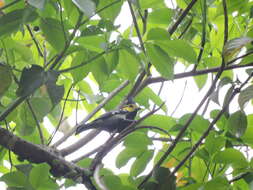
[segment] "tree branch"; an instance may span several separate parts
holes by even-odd
[[[6,129],[0,127],[0,145],[11,151],[17,155],[22,159],[25,159],[33,163],[39,164],[40,163],[48,163],[51,167],[50,173],[51,172],[53,176],[58,177],[65,176],[63,177],[69,178],[75,180],[76,178],[81,176],[83,180],[82,183],[86,185],[89,190],[94,190],[96,189],[92,183],[90,179],[90,172],[86,169],[81,168],[73,163],[67,161],[58,154],[57,152],[42,146],[28,142],[28,141],[24,140],[13,134]]]
[[[108,96],[108,97],[103,100],[92,112],[88,114],[82,122],[74,127],[65,135],[59,140],[55,143],[52,145],[56,147],[60,145],[61,144],[76,131],[77,127],[83,124],[84,124],[96,113],[108,102],[117,94],[129,84],[129,83],[128,79],[127,81],[123,82],[120,86],[113,90]],[[81,145],[82,144],[76,143],[76,145],[71,145],[69,148],[69,150],[65,149],[64,151],[65,153],[63,154],[71,153],[77,149],[79,147],[80,149]],[[84,145],[83,143],[82,147]],[[71,147],[72,146],[74,147]]]
[[[246,79],[244,83],[242,83],[240,87],[233,90],[232,94],[231,94],[226,103],[223,107],[222,109],[218,114],[213,120],[210,124],[206,131],[203,134],[197,142],[197,143],[193,145],[192,149],[190,151],[183,159],[175,168],[171,174],[171,176],[175,175],[175,174],[184,164],[192,155],[200,145],[204,139],[208,136],[209,132],[213,129],[213,127],[215,124],[221,117],[226,110],[230,103],[232,101],[236,94],[238,94],[241,90],[249,81],[252,77],[253,75],[253,71],[252,74]]]
[[[182,13],[177,20],[172,26],[172,27],[168,29],[169,34],[172,35],[175,31],[184,18],[186,17],[188,13],[197,1],[198,0],[192,0],[186,8]]]

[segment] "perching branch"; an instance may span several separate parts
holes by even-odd
[[[103,145],[103,149],[99,152],[98,152],[93,160],[92,164],[91,164],[90,169],[91,171],[95,171],[94,170],[98,164],[100,164],[103,158],[117,145],[128,135],[132,132],[136,130],[135,126],[142,122],[144,120],[148,117],[152,115],[160,109],[165,104],[163,103],[157,108],[149,112],[135,122],[134,122],[127,127],[120,133],[115,137],[110,139]],[[141,127],[144,128],[151,128],[149,127]],[[168,134],[167,132],[164,133]]]
[[[96,188],[92,183],[90,179],[90,172],[86,169],[81,168],[73,163],[67,161],[63,158],[55,151],[39,145],[31,143],[18,137],[10,132],[6,129],[0,127],[0,145],[11,151],[22,159],[25,159],[32,163],[37,163],[35,164],[44,163],[50,164],[51,168],[50,172],[51,172],[53,176],[58,177],[65,176],[63,177],[69,178],[74,180],[81,176],[83,180],[82,183],[86,185],[89,190],[95,190]]]
[[[106,103],[107,103],[116,95],[129,84],[129,83],[128,79],[127,81],[123,82],[120,86],[113,90],[108,96],[108,97],[103,100],[92,112],[88,114],[85,118],[80,124],[84,124],[94,115],[102,108],[103,108]],[[61,144],[69,137],[74,133],[79,125],[74,126],[76,127],[74,127],[65,135],[55,143],[54,144],[53,146],[57,147],[58,146]],[[71,153],[71,152],[76,150],[77,148],[78,147],[80,148],[81,146],[79,145],[73,149],[73,148],[69,147],[69,151],[67,151],[67,152]],[[74,146],[76,145],[72,145],[70,146]],[[65,148],[65,153],[66,151],[66,149]]]

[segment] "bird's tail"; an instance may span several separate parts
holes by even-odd
[[[77,127],[75,135],[76,135],[84,131],[89,129],[93,129],[94,128],[94,124],[92,123],[88,124],[81,124]]]

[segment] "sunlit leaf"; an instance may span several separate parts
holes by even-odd
[[[10,68],[8,66],[1,63],[0,64],[0,77],[1,75],[0,80],[0,99],[1,97],[5,92],[6,91],[7,91],[10,86],[12,82],[12,78]]]
[[[247,118],[244,112],[240,111],[238,111],[234,113],[229,117],[227,125],[229,131],[238,138],[242,136],[245,132],[247,128]]]
[[[240,92],[238,100],[239,105],[241,110],[245,109],[244,108],[244,105],[249,101],[252,99],[253,99],[253,85],[250,86]]]
[[[72,0],[72,1],[85,15],[89,17],[93,15],[95,11],[96,7],[95,3],[91,0]]]
[[[38,16],[37,13],[31,8],[28,8],[24,9],[18,9],[3,15],[3,16],[0,17],[0,26],[4,26],[5,27],[0,27],[0,37],[6,34],[10,35],[11,33],[16,31],[25,24],[34,21],[37,17]]]
[[[67,32],[62,30],[62,26],[59,20],[58,20],[51,18],[42,18],[40,21],[40,27],[46,39],[55,49],[59,51],[63,49],[67,39],[65,39],[65,36],[67,36]]]
[[[138,176],[141,172],[143,172],[150,160],[152,159],[154,152],[153,150],[148,150],[144,152],[140,155],[136,159],[131,167],[130,171],[130,175],[134,176]]]
[[[161,41],[158,41],[154,42],[161,47],[164,50],[171,56],[173,56],[177,57],[182,58],[190,63],[196,63],[197,59],[197,58],[196,54],[194,50],[186,41],[182,40],[173,40],[165,39]]]
[[[166,52],[162,50],[159,46],[151,44],[147,44],[146,46],[147,50],[147,54],[151,62],[151,63],[162,76],[168,78],[168,79],[172,79],[173,77],[174,65],[172,60]]]
[[[39,9],[43,9],[45,5],[46,1],[47,0],[28,0],[27,2],[31,5]]]
[[[228,148],[222,151],[217,152],[217,153],[214,158],[214,162],[218,163],[229,164],[234,164],[242,166],[240,167],[245,167],[247,164],[247,162],[243,154],[238,150],[232,148]]]
[[[228,61],[234,58],[240,51],[244,46],[253,41],[253,39],[248,37],[242,37],[240,38],[236,38],[228,41],[225,45],[223,49],[223,52],[222,53],[226,61]]]
[[[19,87],[16,92],[18,96],[25,96],[32,93],[33,92],[43,84],[45,80],[45,73],[43,68],[37,65],[32,65],[32,67],[30,68],[25,68],[23,69],[19,84]]]

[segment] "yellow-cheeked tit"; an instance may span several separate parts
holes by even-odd
[[[118,133],[120,132],[128,126],[135,121],[134,119],[137,114],[138,110],[140,110],[140,109],[136,104],[132,103],[124,106],[119,110],[111,111],[104,114],[99,117],[91,122],[87,124],[81,124],[77,127],[76,134],[76,135],[86,130],[91,129],[95,129],[104,130],[111,133],[113,132]]]

